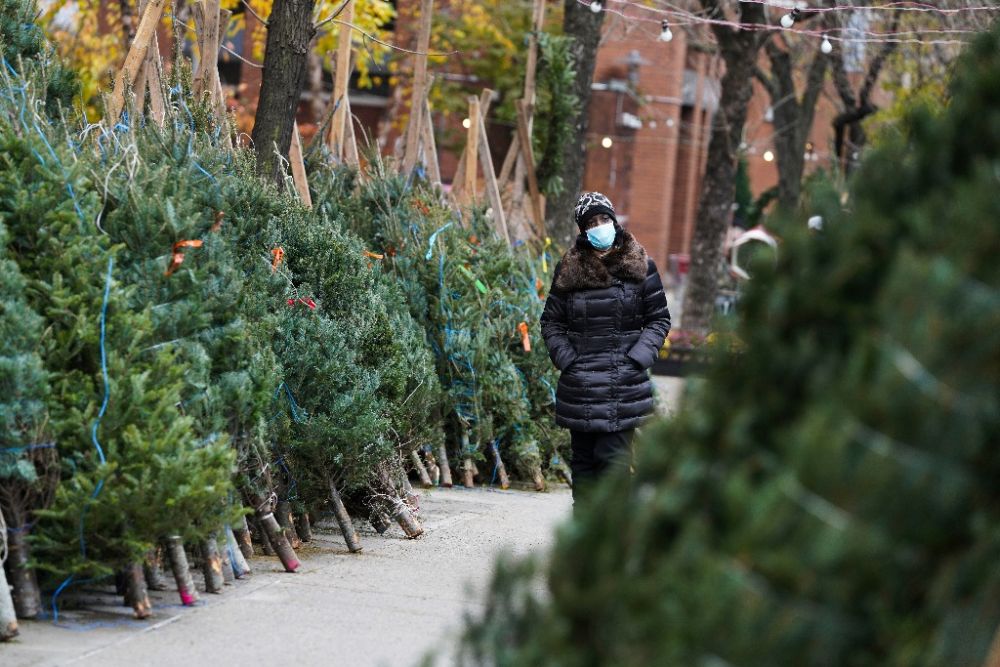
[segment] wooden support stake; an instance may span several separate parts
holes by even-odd
[[[136,37],[131,46],[116,80],[107,108],[108,112],[107,121],[112,124],[117,123],[126,103],[125,96],[127,88],[134,86],[140,67],[145,59],[151,41],[154,35],[163,11],[166,0],[150,0],[143,14],[136,33]]]
[[[506,154],[498,180],[498,186],[501,190],[505,189],[512,176],[514,168],[520,149],[520,142],[516,131]]]
[[[414,56],[415,61],[413,89],[411,99],[410,116],[407,131],[402,173],[408,176],[414,168],[418,157],[424,102],[426,96],[427,54],[429,49],[433,8],[433,0],[421,0],[420,21],[418,32],[417,55]]]
[[[303,204],[308,208],[312,208],[312,204],[302,152],[301,143],[297,122],[294,122],[293,127],[292,140],[289,153],[289,159],[295,188]]]
[[[475,200],[476,190],[477,158],[479,154],[479,118],[480,108],[478,99],[470,96],[468,99],[470,124],[467,132],[466,157],[463,187],[462,192],[470,203]]]
[[[538,57],[538,41],[537,36],[543,28],[545,7],[544,0],[534,0],[532,14],[532,32],[529,36],[529,49],[526,67],[525,85],[523,99],[527,106],[526,112],[527,118],[527,136],[531,137],[533,126],[533,115],[536,93],[536,77]],[[514,169],[514,183],[511,210],[522,200],[524,193],[524,178],[527,166],[524,160],[524,147],[525,141],[520,140],[520,150],[517,156]],[[530,150],[530,139],[528,144]],[[505,181],[501,180],[505,186]]]
[[[531,207],[535,223],[535,230],[538,238],[543,240],[546,236],[544,218],[541,206],[541,197],[537,181],[537,176],[530,135],[530,121],[528,116],[527,105],[524,100],[517,100],[517,121],[519,142],[527,176],[529,188],[529,194],[531,201]]]
[[[346,119],[345,122],[345,131],[343,144],[344,160],[350,166],[360,167],[360,161],[355,132],[353,118],[353,114],[350,103],[349,95],[346,95],[342,106],[345,108]],[[359,177],[362,172],[359,171]]]
[[[481,167],[484,174],[487,194],[493,213],[494,222],[499,232],[509,245],[511,240],[497,182],[489,147],[488,138],[483,118],[479,115],[478,122],[480,147],[478,152]]]
[[[468,143],[461,152],[452,185],[452,192],[457,202],[459,200],[464,184],[462,180],[465,172],[466,157],[468,152]],[[488,89],[484,89],[481,93],[479,98],[480,114],[485,117],[488,117],[492,101],[492,90]]]
[[[351,74],[351,60],[352,50],[351,45],[352,29],[346,24],[354,22],[354,0],[348,0],[339,18],[344,22],[339,25],[338,46],[336,54],[334,85],[331,99],[333,104],[340,102],[335,111],[328,135],[327,144],[337,160],[342,161],[346,158],[344,145],[347,134],[348,124],[352,122],[348,103],[348,91]]]
[[[423,139],[422,143],[424,158],[424,162],[427,169],[429,181],[433,187],[441,188],[442,184],[438,159],[436,143],[429,101],[425,98],[424,105]]]

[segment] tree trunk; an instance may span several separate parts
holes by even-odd
[[[147,552],[143,565],[144,574],[148,590],[163,591],[168,589],[168,584],[162,569],[162,552],[159,547],[155,547]]]
[[[38,616],[41,610],[41,598],[35,571],[29,566],[30,554],[30,549],[26,538],[28,533],[24,530],[8,531],[8,564],[13,590],[13,599],[17,617],[23,619],[32,619]]]
[[[501,489],[505,490],[510,488],[510,481],[504,464],[501,458],[498,445],[494,442],[492,449],[494,455],[496,476],[500,484]]]
[[[449,488],[453,487],[453,483],[450,466],[447,454],[446,444],[443,441],[439,447],[438,455],[440,459],[439,463],[441,478],[440,482],[442,487]]]
[[[8,641],[18,635],[18,623],[10,590],[3,567],[0,564],[0,642]]]
[[[437,464],[433,452],[429,449],[425,451],[426,464],[432,485],[432,486],[436,486],[441,483],[441,469]]]
[[[563,147],[563,164],[561,173],[564,189],[561,194],[549,197],[546,203],[548,227],[552,236],[567,244],[578,234],[573,215],[573,209],[581,189],[586,161],[586,136],[589,120],[588,113],[592,82],[605,12],[593,13],[588,6],[580,3],[576,0],[564,0],[563,34],[573,38],[572,49],[576,77],[573,91],[579,101],[578,116],[571,120],[575,130],[571,139]]]
[[[225,582],[222,567],[222,559],[219,552],[217,540],[217,535],[213,534],[202,542],[203,561],[202,565],[205,582],[206,592],[214,594],[221,593]]]
[[[227,547],[229,552],[230,560],[234,575],[238,579],[251,573],[251,569],[246,560],[245,553],[234,532],[230,526],[225,527]],[[246,533],[249,536],[248,530]]]
[[[223,580],[225,585],[231,585],[236,579],[235,571],[232,560],[233,553],[229,546],[227,533],[224,528],[222,532],[222,544],[219,550]]]
[[[175,536],[167,539],[166,544],[166,550],[168,558],[182,603],[186,606],[192,606],[198,602],[199,597],[190,572],[190,568],[183,544],[180,537]]]
[[[274,513],[270,511],[264,512],[258,511],[258,519],[272,548],[282,563],[287,572],[295,572],[301,566],[294,550],[286,538],[282,528],[275,517]]]
[[[411,452],[410,457],[421,483],[424,488],[431,488],[433,485],[430,475],[428,471],[416,450]]]
[[[348,548],[352,553],[356,553],[362,550],[360,539],[333,480],[330,478],[329,483],[331,502],[334,514]]]
[[[234,536],[241,552],[245,560],[252,559],[254,554],[250,532],[246,516],[242,516],[236,527],[230,529]]]
[[[372,526],[380,536],[388,530],[391,525],[391,521],[389,516],[383,509],[381,503],[375,503],[370,512],[369,519]]]
[[[281,526],[287,540],[294,550],[301,548],[301,541],[298,536],[293,522],[290,503],[287,501],[279,501],[275,510],[278,521]]]
[[[135,619],[147,619],[151,614],[151,605],[148,595],[143,563],[135,562],[125,567],[125,603],[133,608]]]
[[[705,172],[690,252],[690,270],[683,311],[683,328],[704,334],[709,331],[715,310],[715,300],[724,269],[722,260],[723,242],[730,223],[734,199],[737,158],[752,91],[754,70],[758,52],[766,33],[747,32],[720,25],[713,26],[726,67],[721,84],[721,93],[718,111],[713,118]],[[764,23],[763,5],[759,3],[740,3],[741,23],[750,24]],[[710,0],[702,0],[702,5],[716,5]]]
[[[312,21],[315,0],[275,0],[268,21],[266,44],[262,81],[252,137],[257,157],[257,171],[264,178],[279,184],[283,182],[282,164],[278,154],[287,161],[296,111],[305,81],[309,48],[316,31]]]
[[[295,525],[298,536],[302,542],[312,542],[312,537],[311,525],[308,512],[304,512],[295,515]]]
[[[422,535],[424,531],[420,523],[414,515],[407,503],[401,499],[396,498],[392,500],[393,506],[393,517],[400,526],[408,538],[413,539]]]
[[[530,473],[534,486],[535,491],[540,492],[544,492],[546,489],[546,483],[539,464],[533,464],[530,469]]]
[[[252,535],[255,537],[260,548],[261,553],[266,556],[274,556],[275,553],[268,536],[262,525],[255,514],[249,521],[251,522],[253,528]]]

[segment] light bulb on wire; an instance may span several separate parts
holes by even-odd
[[[594,14],[602,12],[602,3],[597,0],[590,3],[590,9]]]
[[[833,47],[828,37],[824,36],[823,40],[821,44],[821,50],[823,54],[829,54],[833,51]]]
[[[670,28],[667,20],[662,20],[662,27],[659,39],[662,42],[670,42],[673,38],[673,34]]]
[[[783,15],[780,21],[781,26],[786,29],[792,28],[794,24],[800,15],[800,10],[797,8],[793,8],[790,13]]]

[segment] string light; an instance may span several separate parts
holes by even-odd
[[[611,148],[613,144],[613,140],[609,136],[605,136],[601,141],[601,145],[606,149]]]
[[[590,4],[590,8],[591,12],[595,13],[599,13],[603,10],[602,3],[597,0],[593,0]]]
[[[763,154],[763,159],[767,162],[772,162],[774,159],[774,155],[772,151],[768,150]]]
[[[467,117],[463,119],[462,124],[463,128],[468,129],[471,127],[471,119]]]
[[[659,38],[660,41],[665,42],[670,42],[673,38],[673,34],[669,26],[669,22],[665,19],[663,19],[661,27],[661,32]]]
[[[793,8],[791,12],[782,16],[780,20],[781,26],[786,29],[792,28],[800,15],[800,10],[797,8]]]
[[[823,54],[829,54],[833,51],[833,47],[828,37],[825,35],[821,44],[821,50]]]

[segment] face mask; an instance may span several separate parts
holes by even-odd
[[[611,247],[615,239],[616,233],[613,223],[606,223],[586,231],[588,240],[595,249],[600,250],[606,250]]]

